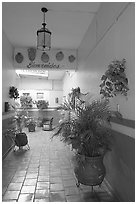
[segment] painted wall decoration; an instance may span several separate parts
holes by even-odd
[[[34,48],[28,48],[27,52],[28,50],[28,57],[30,61],[34,61],[36,56],[36,49]]]
[[[69,62],[71,63],[75,61],[75,56],[71,55],[68,57]]]
[[[58,70],[56,69],[69,70],[76,70],[77,68],[77,51],[74,49],[61,49],[63,50],[57,49],[52,49],[49,51],[43,52],[39,50],[36,50],[36,52],[30,48],[15,48],[14,51],[14,56],[16,56],[20,52],[24,59],[22,61],[20,60],[17,61],[15,57],[14,58],[14,65],[15,69],[39,69],[37,68],[49,70],[53,69]]]
[[[22,63],[23,59],[23,55],[19,52],[15,55],[15,59],[17,63]]]
[[[43,52],[41,56],[41,60],[46,63],[49,62],[49,55],[45,52]]]
[[[63,60],[64,56],[63,52],[61,51],[57,53],[56,56],[57,61],[59,61]]]

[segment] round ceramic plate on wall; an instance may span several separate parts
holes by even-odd
[[[23,59],[23,55],[21,53],[17,53],[15,57],[16,62],[18,63],[22,63]]]
[[[71,55],[68,57],[69,62],[71,63],[75,61],[75,56]]]
[[[64,56],[63,52],[61,51],[57,53],[56,56],[56,60],[59,61],[63,60]]]
[[[46,63],[49,61],[49,55],[45,52],[43,52],[41,56],[41,60]]]

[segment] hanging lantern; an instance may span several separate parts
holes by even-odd
[[[42,51],[46,50],[50,50],[51,46],[51,32],[46,28],[45,17],[45,13],[48,11],[47,8],[42,8],[41,10],[43,13],[43,20],[44,22],[42,24],[43,27],[39,30],[37,32],[37,49],[44,50]]]

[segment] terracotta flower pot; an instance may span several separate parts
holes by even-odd
[[[35,132],[35,124],[29,124],[28,127],[29,132]]]
[[[82,184],[92,186],[100,185],[102,182],[105,176],[106,172],[105,167],[103,163],[103,156],[93,157],[86,157],[82,155],[78,155],[78,159],[76,161],[76,165],[74,171],[79,185],[80,183]]]

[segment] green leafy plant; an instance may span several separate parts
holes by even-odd
[[[57,109],[59,110],[63,109],[61,110],[67,110],[72,111],[70,110],[75,110],[77,106],[77,98],[79,102],[78,107],[81,103],[81,106],[84,102],[85,101],[81,100],[80,96],[83,95],[87,95],[88,93],[85,94],[81,93],[80,87],[76,87],[78,88],[72,88],[71,92],[68,94],[68,98],[63,102],[64,103],[60,105]]]
[[[15,100],[19,98],[19,93],[17,88],[13,86],[12,85],[9,89],[9,97]]]
[[[49,105],[49,102],[45,100],[39,100],[35,102],[36,104],[38,109],[47,109]]]
[[[100,89],[101,87],[100,93],[102,96],[107,98],[116,96],[117,94],[121,94],[125,96],[127,96],[127,93],[129,89],[128,86],[128,80],[125,73],[126,67],[126,61],[124,58],[122,61],[116,60],[112,61],[108,66],[108,68],[104,75],[103,75],[101,79],[102,81],[101,85],[100,83]]]
[[[34,107],[33,106],[33,101],[31,96],[24,96],[24,95],[20,97],[21,108],[25,109],[30,108]]]
[[[108,150],[110,150],[111,146],[112,136],[110,127],[111,127],[110,123],[110,119],[113,114],[115,114],[110,111],[108,100],[102,100],[93,101],[90,105],[87,106],[82,108],[78,106],[77,106],[76,110],[74,110],[68,113],[69,117],[64,118],[58,127],[58,129],[54,136],[60,136],[60,139],[64,142],[72,145],[76,152],[82,155],[90,157],[94,157],[104,153]],[[74,143],[75,141],[75,146],[73,145]]]

